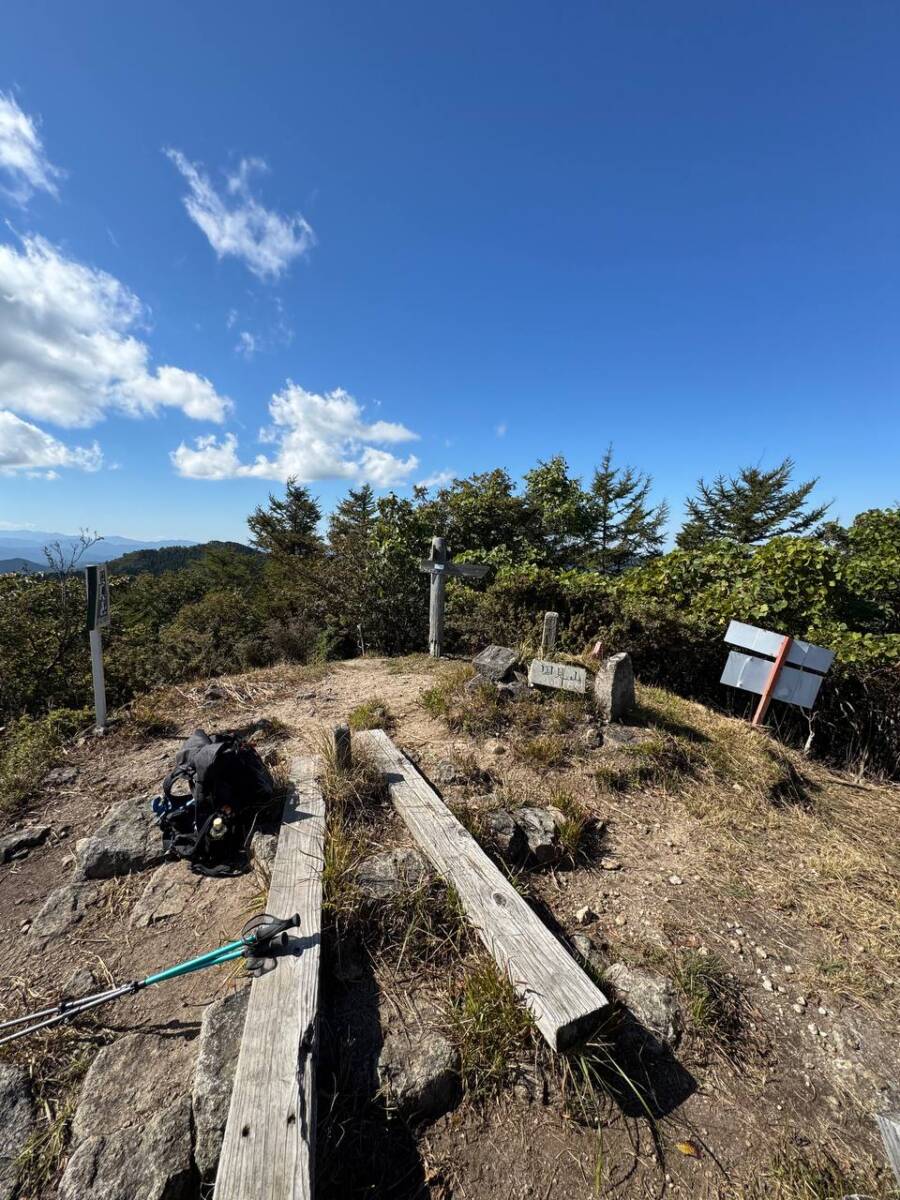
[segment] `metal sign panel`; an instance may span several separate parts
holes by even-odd
[[[784,635],[740,622],[732,620],[729,625],[724,638],[726,642],[770,657],[775,658],[784,639]],[[829,670],[835,657],[834,652],[819,646],[795,638],[785,660],[788,664],[824,674]]]
[[[529,684],[549,687],[581,693],[586,692],[586,685],[587,673],[585,669],[567,664],[557,663],[536,659],[531,662],[529,669],[528,678]]]
[[[731,650],[720,682],[762,695],[772,670],[772,664],[769,660],[755,657]],[[823,681],[820,675],[785,666],[779,675],[771,697],[804,708],[812,708]]]
[[[89,631],[107,626],[111,621],[109,588],[106,563],[85,567],[87,590],[87,623]]]

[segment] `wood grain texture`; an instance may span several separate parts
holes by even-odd
[[[885,1148],[887,1156],[899,1185],[900,1183],[900,1112],[896,1113],[877,1115],[876,1118]]]
[[[445,589],[446,583],[444,570],[432,570],[430,585],[429,629],[429,650],[431,657],[441,658],[443,634]],[[445,567],[447,555],[445,538],[434,537],[432,541],[432,559],[435,567]]]
[[[387,777],[393,804],[414,838],[446,882],[456,890],[470,922],[531,1011],[543,1036],[554,1050],[566,1048],[592,1032],[608,1000],[501,873],[422,776],[382,730],[357,735],[368,746]]]
[[[288,936],[274,970],[253,981],[214,1193],[215,1200],[312,1200],[315,1138],[315,1098],[314,1059],[316,1054],[325,812],[322,794],[316,780],[316,759],[294,759],[291,770],[292,787],[285,805],[266,911],[280,918],[299,912],[302,925]]]

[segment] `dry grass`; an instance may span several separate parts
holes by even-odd
[[[800,1137],[782,1144],[762,1167],[756,1179],[738,1191],[739,1200],[844,1200],[855,1196],[869,1200],[900,1200],[900,1193],[886,1164],[861,1157],[858,1147],[812,1146]]]
[[[396,721],[387,704],[378,697],[372,697],[359,704],[351,710],[348,716],[348,723],[351,730],[357,732],[365,730],[380,729],[390,732],[394,728]]]

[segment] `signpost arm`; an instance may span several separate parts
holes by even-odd
[[[776,684],[791,648],[794,639],[787,635],[782,642],[772,667],[763,692],[751,722],[753,726],[761,726],[767,714]]]
[[[434,658],[439,659],[441,654],[444,620],[444,600],[445,596],[447,552],[445,538],[435,536],[432,540],[431,558],[433,563],[430,585],[429,634],[429,653]]]

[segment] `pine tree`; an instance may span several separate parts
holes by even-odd
[[[550,567],[566,569],[580,562],[590,541],[592,526],[590,495],[583,490],[580,479],[570,475],[566,459],[558,454],[546,462],[542,461],[524,476],[526,486],[524,496],[528,527],[536,560]]]
[[[373,641],[370,618],[374,604],[373,588],[374,578],[374,533],[377,516],[377,505],[373,489],[368,483],[357,489],[351,489],[329,517],[328,539],[329,561],[329,615],[335,626],[347,637],[347,647]]]
[[[591,505],[594,532],[585,562],[605,574],[617,574],[632,566],[661,553],[669,511],[665,501],[655,506],[649,503],[653,477],[629,467],[613,467],[613,452],[611,444],[607,449],[599,467],[595,470],[591,490]]]
[[[676,539],[680,548],[693,549],[718,539],[749,545],[763,543],[774,537],[808,532],[818,525],[830,506],[830,502],[809,509],[807,504],[818,477],[790,488],[795,465],[789,457],[767,472],[755,467],[742,467],[736,477],[717,476],[710,486],[699,479],[697,495],[686,500],[688,519]]]
[[[274,557],[287,558],[307,558],[320,552],[323,544],[316,528],[322,514],[317,501],[312,498],[306,486],[298,485],[295,478],[288,478],[284,500],[269,494],[268,507],[258,506],[248,518],[247,523],[252,535],[251,544]]]

